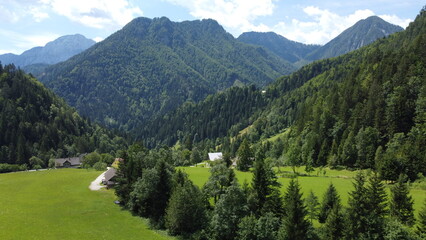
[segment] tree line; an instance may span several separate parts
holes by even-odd
[[[343,207],[339,194],[331,183],[321,201],[312,192],[304,199],[297,178],[291,179],[283,195],[280,190],[281,186],[270,164],[265,161],[265,150],[260,149],[256,152],[252,169],[253,177],[251,182],[239,183],[235,176],[235,172],[227,161],[219,161],[211,166],[209,179],[202,188],[197,187],[184,172],[173,167],[173,150],[165,148],[150,151],[139,145],[133,145],[126,151],[121,152],[121,156],[124,160],[119,164],[117,183],[115,188],[117,197],[124,208],[141,217],[148,218],[152,229],[167,229],[169,234],[178,236],[183,239],[344,239],[423,239],[426,235],[426,202],[416,221],[413,209],[413,201],[403,174],[391,188],[390,197],[386,193],[384,184],[377,174],[366,175],[360,172],[354,179],[353,189],[349,194],[348,207]],[[313,226],[314,221],[320,222],[318,227]]]

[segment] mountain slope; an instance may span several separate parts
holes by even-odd
[[[217,109],[216,115],[222,114],[221,122],[229,122],[231,126],[227,133],[227,137],[221,138],[226,134],[208,135],[209,140],[224,151],[234,153],[238,146],[233,146],[236,139],[244,132],[246,138],[254,144],[262,144],[268,139],[281,137],[281,141],[266,144],[266,155],[281,159],[285,155],[284,160],[291,154],[292,160],[291,164],[314,166],[328,165],[332,167],[343,166],[354,168],[371,168],[377,170],[383,179],[396,180],[401,173],[408,175],[411,180],[416,179],[418,172],[426,175],[426,59],[426,11],[423,11],[406,30],[375,42],[360,49],[336,58],[322,60],[305,66],[293,74],[280,78],[266,89],[262,98],[263,104],[253,105],[255,109],[245,108],[253,115],[241,118],[239,122],[233,122],[232,117],[242,112],[230,112]],[[218,120],[213,117],[207,118],[199,117],[184,118],[179,122],[172,118],[165,118],[161,123],[161,129],[173,129],[169,126],[184,126],[163,136],[172,136],[179,135],[193,140],[195,132],[185,126],[192,126],[194,119],[205,119],[197,129],[211,129]],[[205,109],[201,114],[210,114],[208,110],[214,109],[219,102],[224,106],[236,105],[235,100],[223,98],[221,101],[207,101],[185,109],[185,116],[197,116],[200,108]],[[237,105],[244,105],[253,99],[249,99]],[[211,99],[220,98],[214,95]],[[163,139],[156,139],[159,143]],[[227,149],[232,144],[231,150]]]
[[[366,19],[358,21],[355,25],[349,28],[333,39],[325,45],[309,54],[307,57],[310,61],[334,57],[341,55],[360,48],[373,42],[378,39],[403,30],[400,26],[397,26],[389,23],[376,16],[371,16]]]
[[[20,55],[10,54],[6,54],[0,55],[0,60],[4,65],[12,63],[17,66],[23,67],[34,64],[53,64],[64,61],[94,45],[95,43],[94,41],[86,38],[79,34],[74,35],[69,35],[60,37],[53,41],[48,43],[43,47],[36,47],[31,49],[24,52]]]
[[[179,23],[173,22],[166,18],[153,19],[137,18],[123,28],[100,43],[67,61],[48,68],[42,80],[58,94],[66,99],[69,104],[76,107],[80,113],[106,125],[131,130],[153,116],[163,114],[175,109],[185,101],[199,101],[209,94],[243,83],[263,86],[271,82],[276,78],[294,70],[293,66],[261,48],[238,42],[214,20],[188,21]]]
[[[303,61],[308,54],[312,52],[321,47],[320,45],[308,45],[301,43],[289,40],[284,37],[277,34],[273,32],[268,32],[264,33],[260,32],[245,32],[238,37],[238,40],[245,43],[263,46],[282,58],[292,63],[295,63],[299,61]]]
[[[28,164],[30,156],[36,156],[44,160],[46,165],[48,159],[54,157],[76,156],[79,153],[85,153],[93,151],[96,149],[100,152],[110,152],[124,146],[123,139],[116,137],[104,129],[90,123],[79,116],[74,109],[65,104],[65,102],[47,89],[38,81],[12,65],[6,65],[4,68],[0,63],[0,163],[19,164]]]

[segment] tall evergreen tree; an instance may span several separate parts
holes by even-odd
[[[260,214],[261,211],[268,211],[264,207],[267,201],[275,201],[273,193],[279,191],[280,184],[278,183],[277,178],[271,167],[270,167],[265,163],[264,158],[263,150],[259,150],[256,156],[256,159],[254,165],[253,173],[252,188],[254,192],[254,196],[256,204],[256,208],[255,210],[256,214]],[[280,209],[268,209],[271,211],[279,213]]]
[[[371,239],[383,239],[384,232],[385,218],[387,211],[387,196],[386,192],[385,187],[378,175],[379,174],[373,174],[369,179],[369,184],[367,188],[367,203],[366,207],[368,211],[368,228],[366,234]]]
[[[355,176],[353,186],[354,184],[354,190],[349,193],[348,210],[348,226],[347,231],[346,238],[355,240],[358,239],[362,239],[364,233],[367,232],[368,226],[367,228],[368,222],[367,217],[368,213],[367,204],[367,190],[365,186],[365,177],[363,173],[359,173]]]
[[[252,151],[250,147],[250,145],[247,139],[244,139],[239,148],[237,154],[238,158],[237,165],[237,169],[241,171],[248,171],[251,165],[252,165],[253,157]]]
[[[183,186],[178,186],[173,192],[170,198],[166,211],[165,219],[167,228],[172,235],[179,235],[188,236],[203,229],[207,220],[205,205],[205,200],[199,188],[193,184],[190,180],[184,182]]]
[[[329,214],[329,213],[334,207],[338,205],[340,206],[340,198],[338,193],[336,189],[332,183],[331,182],[327,190],[324,195],[322,203],[321,204],[318,219],[320,223],[325,223]]]
[[[324,226],[324,239],[331,240],[336,240],[343,239],[345,231],[345,225],[346,227],[344,215],[342,214],[342,210],[340,205],[338,204],[333,206],[333,207],[329,212],[326,220]]]
[[[284,199],[285,216],[284,217],[278,235],[278,239],[283,240],[298,240],[309,239],[310,223],[306,218],[307,212],[305,205],[303,201],[302,196],[298,182],[292,179],[287,189]]]
[[[318,197],[314,194],[312,190],[311,190],[309,194],[306,198],[305,201],[307,207],[308,215],[309,220],[310,219],[312,225],[313,220],[317,219],[318,218],[319,210],[319,204]]]
[[[402,223],[411,226],[415,223],[414,212],[413,206],[414,202],[412,198],[409,194],[409,190],[408,186],[405,182],[406,178],[402,175],[400,175],[399,179],[391,189],[391,196],[389,204],[390,216],[395,218]]]

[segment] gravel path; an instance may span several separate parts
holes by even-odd
[[[91,183],[89,186],[89,189],[93,191],[94,191],[101,190],[99,189],[106,187],[103,185],[101,185],[103,178],[104,180],[104,176],[106,172],[106,171],[101,174],[93,181]]]

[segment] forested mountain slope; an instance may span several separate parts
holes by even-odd
[[[279,132],[291,126],[290,143],[288,150],[302,164],[323,165],[328,164],[332,166],[341,165],[362,168],[377,168],[386,178],[396,179],[400,173],[407,173],[413,180],[418,172],[426,173],[426,57],[426,12],[422,11],[413,23],[404,31],[380,40],[366,47],[335,59],[316,62],[287,77],[280,79],[268,89],[273,99],[267,109],[257,121],[256,135],[266,137]]]
[[[31,49],[26,51],[19,55],[11,54],[4,54],[0,55],[0,60],[2,63],[4,65],[13,63],[16,66],[24,67],[29,65],[36,64],[54,64],[59,62],[64,61],[94,45],[95,41],[88,39],[82,35],[78,34],[73,35],[68,35],[60,37],[55,40],[48,43],[43,47],[35,47]]]
[[[245,136],[253,143],[259,143],[288,129],[284,142],[282,154],[290,157],[292,164],[316,166],[327,165],[377,169],[384,178],[395,180],[400,173],[405,173],[413,180],[419,172],[426,175],[426,57],[426,13],[422,11],[413,23],[404,31],[379,40],[370,45],[337,58],[322,60],[306,66],[291,75],[283,77],[267,88],[262,98],[265,103],[256,105],[257,109],[249,109],[253,116],[245,118],[243,122],[235,123],[228,132],[229,138],[242,134],[234,129],[248,127]],[[233,114],[217,109],[217,114],[222,114],[224,123],[232,118]],[[187,116],[194,116],[202,104],[185,110]],[[192,139],[194,131],[179,129],[181,135],[188,134]],[[206,119],[202,128],[214,125],[215,121],[213,117],[211,121]],[[184,120],[181,126],[191,126],[194,118]],[[174,119],[168,121],[163,121],[162,126],[174,125]],[[235,104],[232,100],[223,99],[222,105]],[[211,109],[212,106],[203,106],[203,109]],[[218,141],[230,141],[225,138]]]
[[[276,54],[282,58],[292,63],[305,60],[306,56],[317,49],[321,47],[320,45],[309,45],[289,40],[286,38],[273,32],[265,32],[267,33],[259,32],[245,32],[238,37],[238,40],[246,43],[251,44],[262,46]]]
[[[141,18],[135,19],[119,31],[93,47],[67,61],[48,68],[45,75],[41,80],[73,106],[83,115],[109,126],[130,130],[142,124],[148,119],[168,112],[175,109],[186,101],[200,101],[208,95],[235,85],[252,84],[263,86],[271,82],[276,78],[295,70],[292,65],[264,49],[239,42],[228,33],[214,20],[190,21],[175,23],[164,17],[155,19]]]
[[[97,126],[80,117],[77,112],[31,76],[26,74],[21,70],[16,69],[14,65],[0,66],[0,163],[19,164],[29,164],[29,159],[33,156],[41,158],[46,166],[48,158],[57,157],[75,156],[80,153],[86,153],[96,150],[109,153],[125,146],[124,140]]]
[[[365,19],[358,21],[357,23],[340,34],[325,45],[315,50],[306,57],[307,59],[312,61],[322,59],[340,56],[341,55],[360,48],[369,44],[381,38],[386,37],[393,33],[402,31],[404,29],[399,26],[394,25],[385,21],[379,17],[375,16],[372,16]]]

